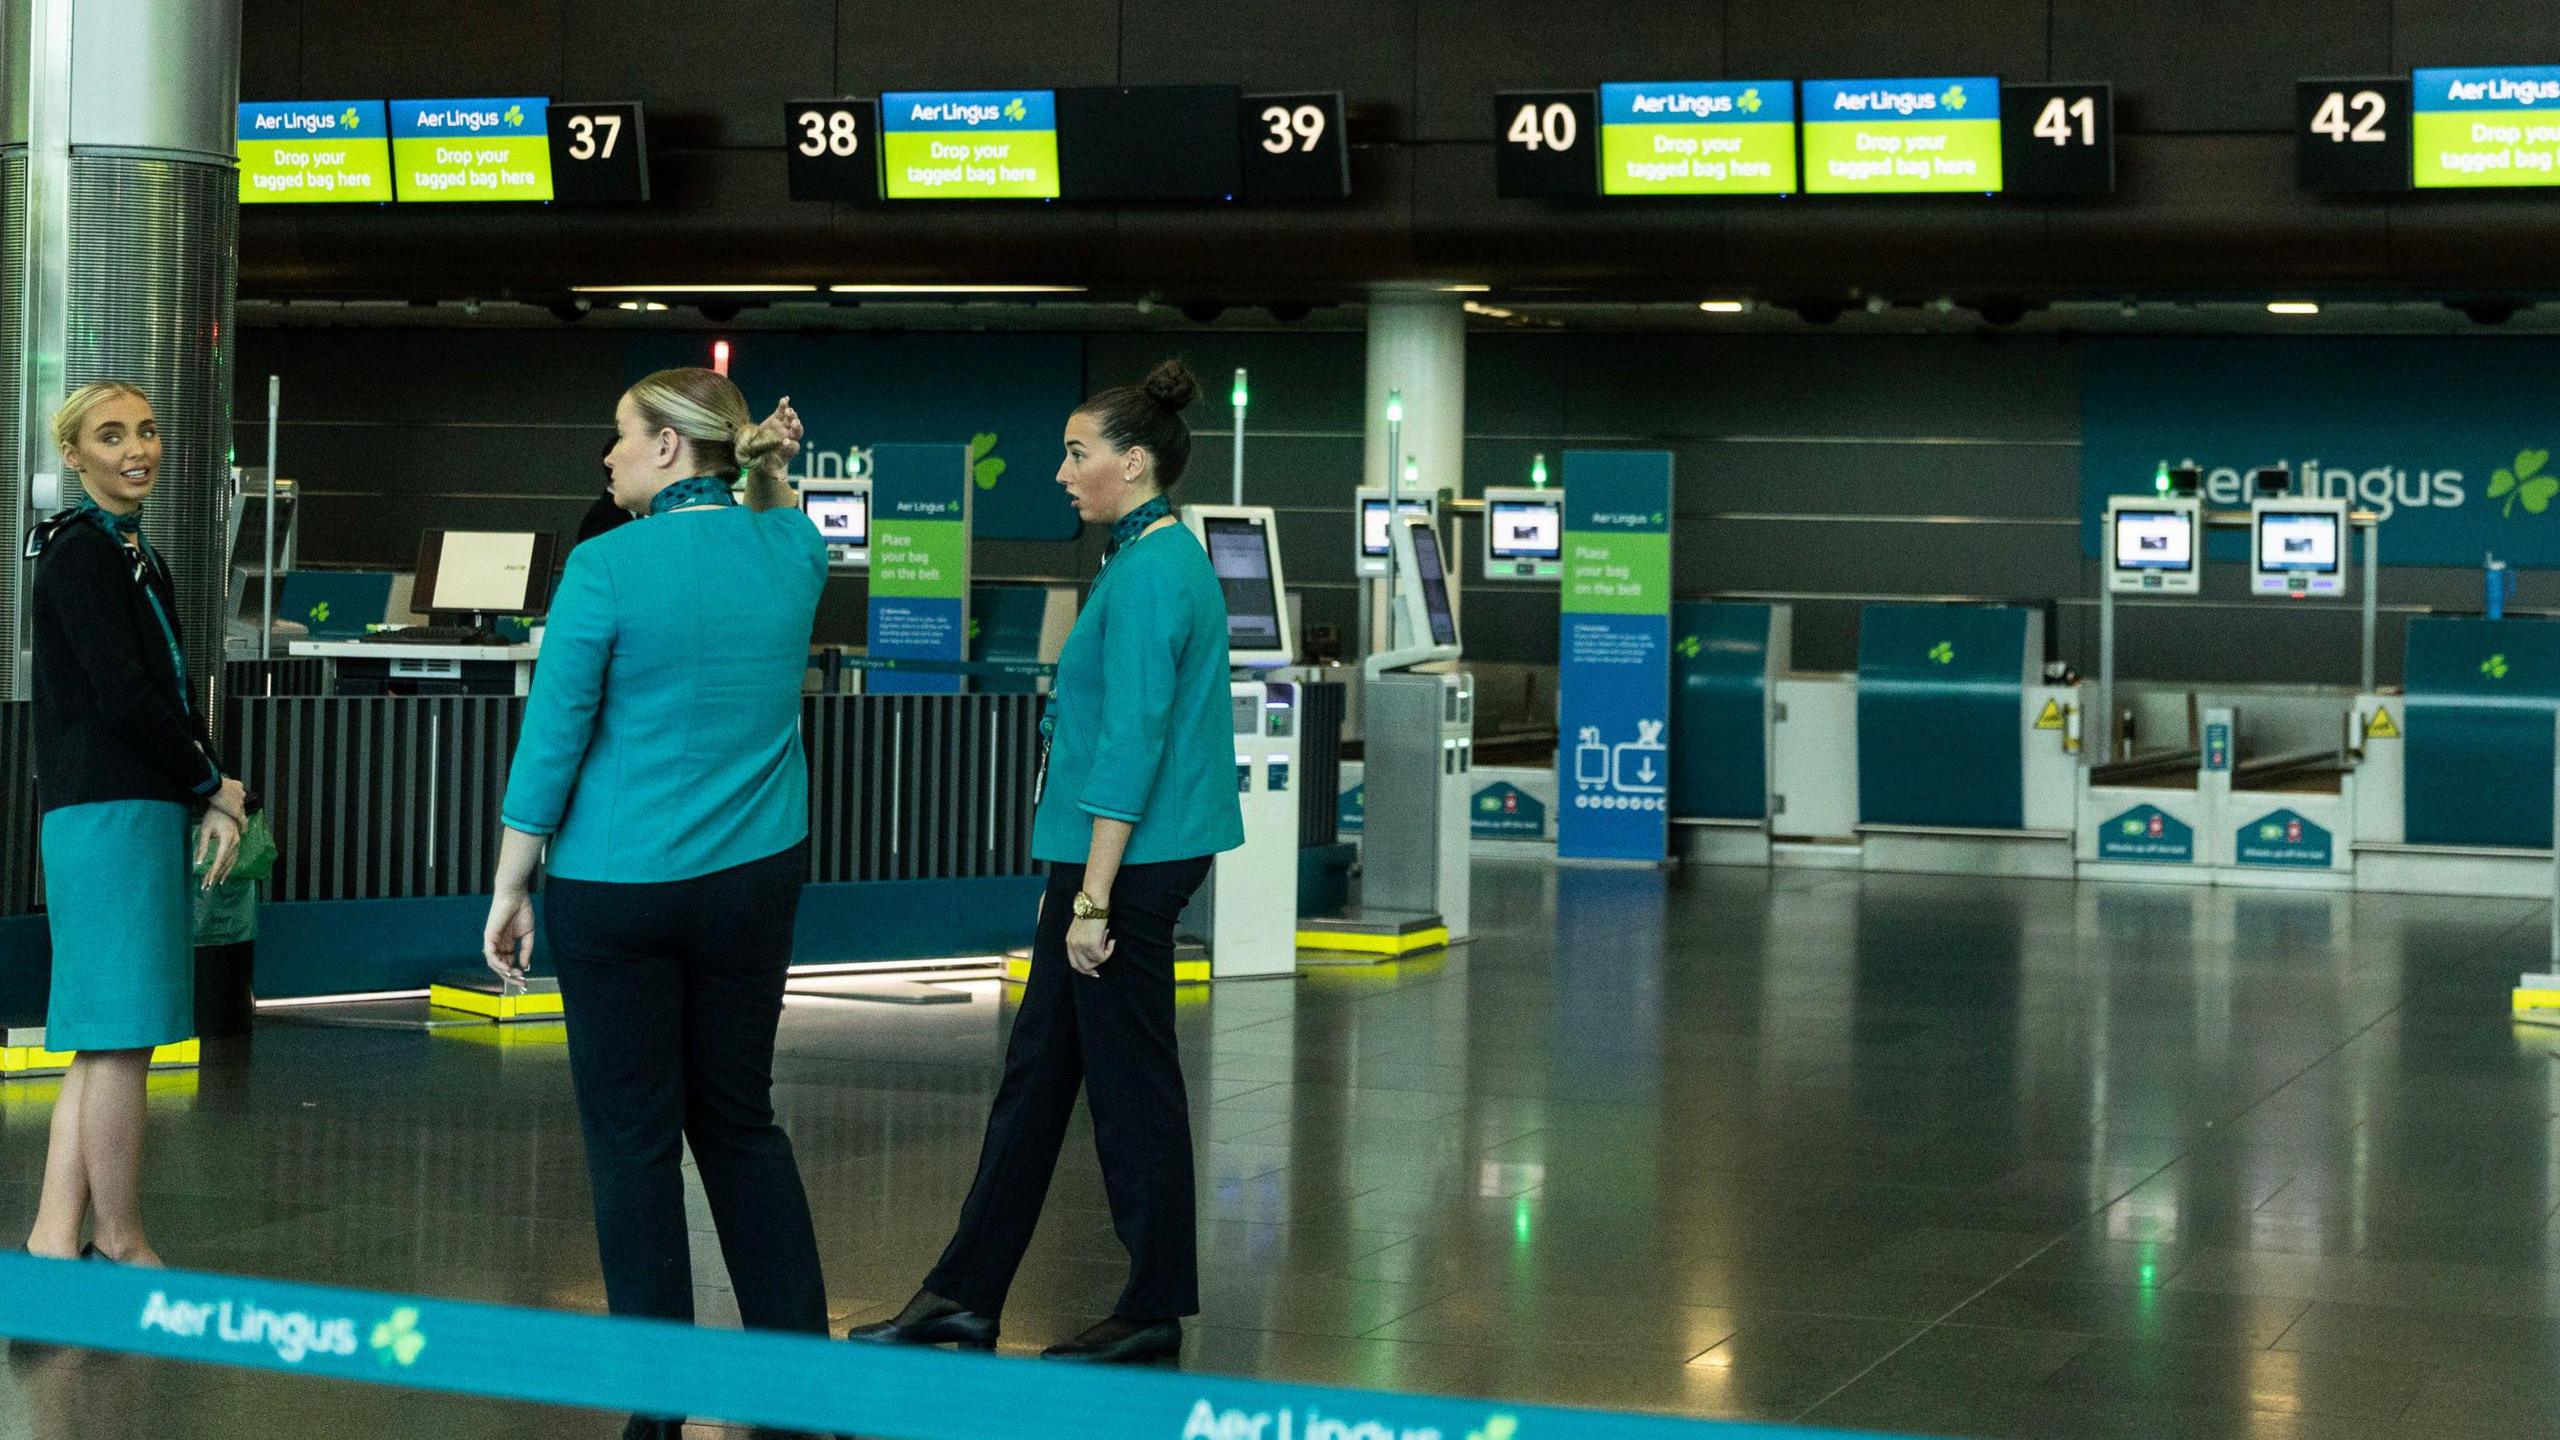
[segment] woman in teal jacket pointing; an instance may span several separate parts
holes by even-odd
[[[1193,1155],[1174,1021],[1174,924],[1219,853],[1243,843],[1231,727],[1226,604],[1200,543],[1173,518],[1165,492],[1182,476],[1191,440],[1180,414],[1197,390],[1182,364],[1168,360],[1139,384],[1102,391],[1069,418],[1059,482],[1082,519],[1112,529],[1103,569],[1061,654],[1044,732],[1048,748],[1034,822],[1033,857],[1051,864],[1031,965],[974,1181],[953,1240],[917,1295],[896,1319],[855,1330],[854,1340],[992,1348],[1006,1294],[1033,1233],[1080,1084],[1089,1098],[1115,1229],[1132,1258],[1132,1274],[1111,1315],[1046,1355],[1100,1362],[1134,1362],[1178,1355],[1184,1317],[1198,1312]]]

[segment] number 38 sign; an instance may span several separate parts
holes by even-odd
[[[790,101],[785,108],[785,143],[789,199],[861,202],[881,199],[878,107],[875,99],[845,99]]]

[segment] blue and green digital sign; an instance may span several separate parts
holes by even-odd
[[[1603,196],[1788,194],[1797,189],[1794,85],[1788,80],[1604,84],[1600,88],[1602,192]]]
[[[396,168],[398,199],[407,202],[551,201],[553,194],[546,97],[509,97],[480,99],[398,100],[390,102],[392,159]]]
[[[893,200],[1056,199],[1060,192],[1055,92],[1031,91],[892,92],[881,95],[883,194]]]
[[[1994,76],[1803,82],[1803,189],[1812,194],[1989,193],[2002,189],[2002,145],[1999,83]]]
[[[2560,186],[2560,66],[2417,69],[2411,74],[2413,182],[2416,188],[2495,188]]]
[[[391,154],[385,104],[379,100],[243,103],[237,109],[238,200],[243,204],[296,203],[379,203],[394,200]]]

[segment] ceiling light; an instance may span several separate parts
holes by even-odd
[[[1078,285],[941,283],[937,284],[836,284],[828,286],[828,293],[866,295],[931,295],[954,294],[977,295],[1055,294],[1086,293],[1087,287]]]
[[[1463,307],[1466,313],[1496,319],[1510,319],[1517,318],[1517,312],[1506,308],[1471,300],[1464,302]]]
[[[625,300],[618,303],[616,309],[627,311],[665,312],[669,307],[665,303],[656,301]]]
[[[1739,300],[1707,300],[1700,303],[1698,308],[1704,312],[1714,314],[1742,314],[1746,308],[1746,302]]]
[[[791,294],[814,293],[818,287],[808,284],[712,284],[620,285],[597,285],[572,287],[574,293],[596,294],[683,295],[733,294]]]
[[[2317,302],[2305,300],[2281,300],[2269,302],[2266,306],[2267,312],[2274,315],[2293,316],[2310,316],[2320,314],[2321,308]]]
[[[1440,293],[1457,294],[1478,294],[1489,293],[1493,288],[1489,283],[1448,283],[1439,287]]]

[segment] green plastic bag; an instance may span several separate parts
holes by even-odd
[[[203,947],[246,943],[257,939],[258,884],[271,876],[278,852],[271,828],[262,813],[249,817],[232,870],[221,885],[198,888],[194,910],[194,944]],[[195,873],[202,875],[208,867],[198,861]]]

